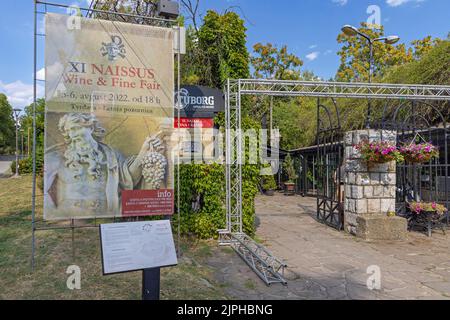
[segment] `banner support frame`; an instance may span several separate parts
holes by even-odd
[[[71,230],[72,254],[73,261],[75,258],[75,230],[80,229],[89,229],[98,228],[97,217],[89,220],[94,220],[94,225],[77,225],[74,219],[68,219],[69,226],[47,226],[39,227],[36,217],[37,183],[37,167],[36,160],[37,156],[36,152],[37,144],[37,128],[36,124],[38,96],[37,93],[37,82],[45,83],[45,79],[37,79],[38,59],[38,37],[46,38],[45,30],[43,33],[38,32],[38,15],[45,15],[49,13],[48,6],[53,7],[70,9],[71,5],[34,0],[34,20],[33,45],[34,49],[33,62],[33,106],[32,110],[33,124],[32,153],[33,170],[32,171],[32,191],[31,230],[31,257],[30,262],[31,268],[31,272],[34,273],[36,266],[36,231],[61,230]],[[81,11],[87,12],[85,16],[93,20],[92,13],[97,13],[115,16],[123,16],[131,18],[142,19],[155,22],[154,26],[167,28],[171,28],[177,24],[177,20],[173,20],[155,17],[117,12],[101,10],[92,7],[96,0],[92,0],[90,8],[76,7]],[[110,219],[115,223],[121,221],[115,217]],[[129,24],[137,24],[139,23],[125,22]],[[44,9],[39,7],[44,5]],[[165,23],[164,27],[160,23]]]

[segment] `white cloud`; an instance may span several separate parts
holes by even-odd
[[[337,4],[341,6],[345,6],[348,2],[348,0],[332,0],[332,2]]]
[[[396,7],[400,6],[409,2],[413,2],[420,3],[426,1],[424,0],[386,0],[387,5],[391,6],[392,7]]]
[[[314,45],[309,46],[309,49],[314,49],[318,47],[318,45],[316,44],[312,44]]]
[[[321,52],[316,51],[311,53],[307,55],[306,54],[306,58],[310,61],[313,61],[317,59],[319,57],[320,53]]]
[[[45,81],[45,68],[40,69],[38,72],[37,70],[36,76],[37,80],[41,80]]]
[[[18,108],[22,108],[29,105],[33,102],[33,93],[34,89],[32,84],[26,84],[19,80],[11,83],[5,83],[0,80],[0,92],[4,93],[7,97],[9,102],[13,107]],[[39,98],[43,96],[44,92],[44,86],[37,84],[37,97]]]

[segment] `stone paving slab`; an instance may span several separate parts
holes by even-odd
[[[296,196],[287,197],[279,193],[273,197],[261,196],[257,198],[256,205],[258,229],[257,237],[262,240],[264,245],[278,257],[286,261],[289,267],[286,276],[289,281],[288,286],[274,285],[267,287],[240,259],[237,255],[225,255],[231,261],[227,270],[223,270],[225,253],[219,247],[211,262],[212,265],[222,266],[220,278],[224,282],[228,283],[227,292],[238,299],[450,299],[450,238],[438,232],[431,239],[419,233],[409,233],[407,241],[375,242],[366,242],[328,227],[315,220],[316,199]],[[381,269],[381,290],[369,290],[366,283],[370,276],[367,272],[367,267],[376,265]]]

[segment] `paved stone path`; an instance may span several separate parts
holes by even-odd
[[[321,224],[315,220],[315,199],[295,196],[287,197],[279,193],[275,197],[258,196],[256,204],[258,226],[257,237],[263,240],[265,246],[277,256],[287,262],[289,269],[286,275],[289,281],[287,288],[277,284],[267,288],[237,256],[218,248],[216,253],[210,262],[212,266],[218,268],[216,278],[226,285],[227,292],[236,298],[243,299],[450,299],[450,236],[444,236],[440,230],[435,233],[431,239],[419,233],[410,233],[407,242],[365,242]],[[368,290],[366,283],[371,274],[366,274],[369,266],[378,266],[381,271],[381,290]]]

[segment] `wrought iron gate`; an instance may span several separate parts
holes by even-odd
[[[397,204],[396,208],[398,215],[407,216],[409,212],[408,205],[411,201],[436,202],[450,208],[450,183],[449,152],[450,132],[448,126],[448,115],[442,113],[440,109],[435,105],[424,102],[414,102],[404,103],[395,109],[390,127],[398,132],[397,140],[399,147],[415,143],[430,143],[439,148],[439,158],[436,158],[426,163],[418,164],[406,162],[397,165]]]
[[[338,108],[334,98],[332,101],[332,106],[328,107],[321,102],[319,97],[317,104],[317,152],[316,165],[317,197],[317,219],[323,223],[339,230],[343,230],[343,201],[344,175],[343,168],[343,135]]]

